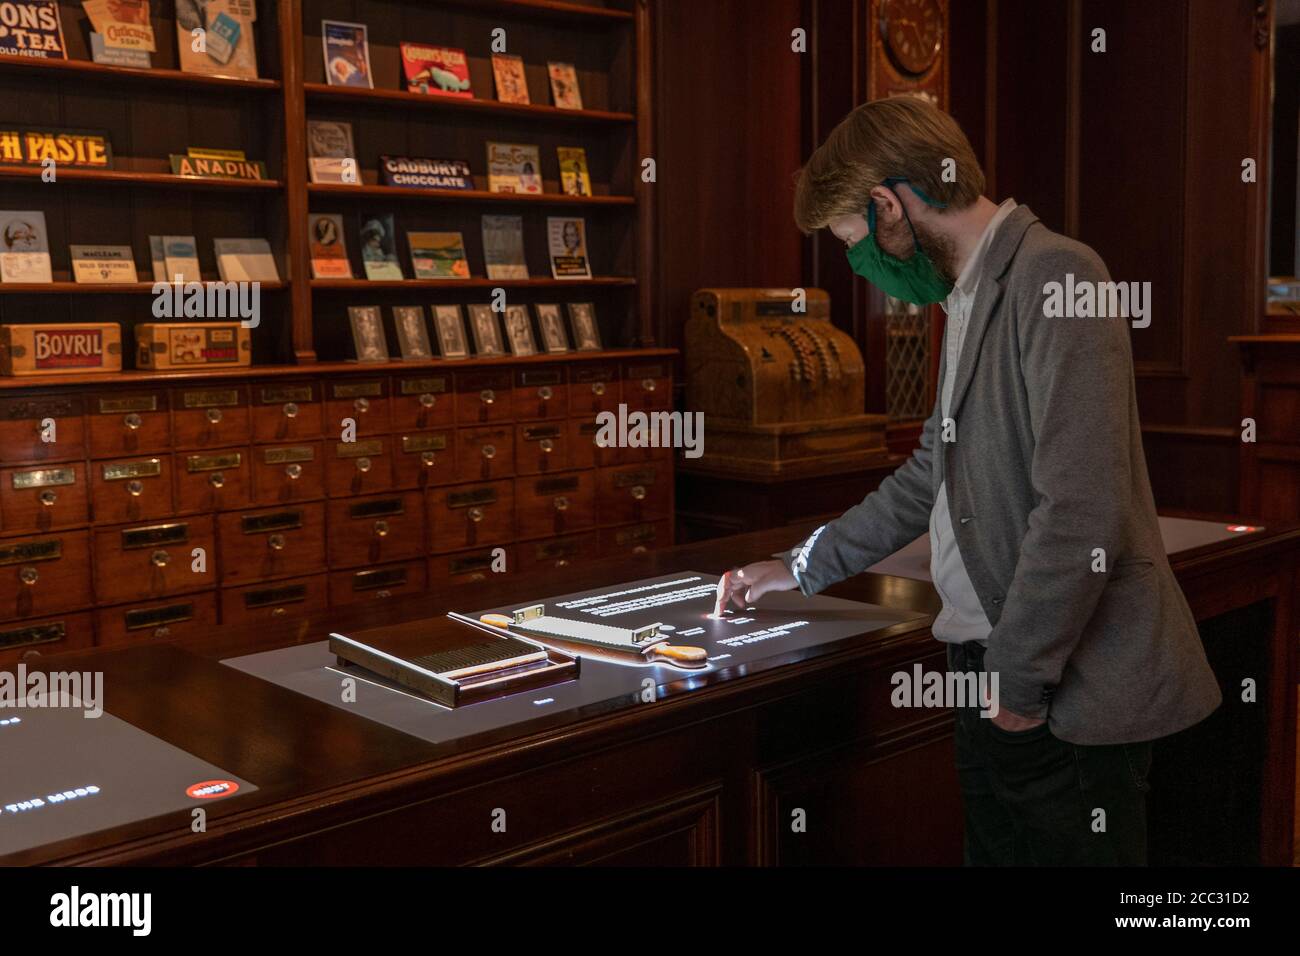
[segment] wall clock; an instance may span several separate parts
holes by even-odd
[[[947,60],[948,0],[870,0],[870,58],[868,99],[907,93],[926,96],[945,110],[948,105]]]

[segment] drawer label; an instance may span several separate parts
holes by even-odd
[[[575,368],[572,373],[576,382],[584,383],[607,382],[614,380],[616,376],[614,369],[608,366],[591,366],[583,368]]]
[[[657,476],[656,469],[648,468],[634,471],[618,472],[614,473],[614,486],[618,488],[630,487],[640,485],[653,484]]]
[[[263,449],[263,462],[268,465],[313,461],[315,457],[315,446],[285,446],[283,447],[269,448]]]
[[[68,417],[81,414],[81,402],[73,397],[53,397],[49,398],[11,400],[0,405],[0,420],[16,420],[51,417],[55,418]]]
[[[494,503],[498,500],[497,488],[490,486],[486,486],[463,491],[450,493],[447,498],[448,507],[454,509],[465,508]]]
[[[291,603],[300,603],[306,600],[306,584],[294,584],[271,588],[261,589],[245,592],[243,596],[245,607],[249,609]]]
[[[154,547],[160,545],[186,543],[189,538],[189,526],[187,521],[126,529],[121,532],[123,550],[130,550]]]
[[[188,473],[195,473],[230,469],[239,467],[242,462],[242,452],[230,452],[218,454],[187,456],[186,465]]]
[[[403,436],[401,441],[403,453],[418,453],[429,451],[445,450],[447,446],[447,438],[445,434],[436,434],[434,435],[425,435]]]
[[[334,398],[339,399],[365,397],[378,397],[383,395],[383,383],[378,381],[338,383],[332,385],[332,394]]]
[[[539,559],[567,558],[576,555],[580,550],[578,541],[561,541],[547,542],[537,545],[534,555]]]
[[[616,542],[620,545],[644,543],[652,541],[657,537],[655,525],[646,525],[619,531],[616,535]]]
[[[400,498],[369,501],[351,505],[349,509],[349,514],[352,519],[363,519],[376,517],[391,516],[404,514],[404,501]]]
[[[11,629],[0,630],[0,648],[13,648],[27,645],[49,643],[61,640],[66,637],[66,627],[64,621],[58,621]]]
[[[295,385],[267,386],[260,388],[260,403],[265,404],[277,404],[289,402],[310,402],[313,398],[313,386],[309,384]]]
[[[268,532],[302,528],[304,521],[304,512],[300,510],[287,511],[245,516],[241,518],[241,529],[244,534],[250,535]]]
[[[182,394],[182,403],[185,408],[195,408],[229,406],[239,405],[239,394],[238,389],[224,389],[220,390],[187,391]]]
[[[0,566],[59,559],[62,555],[62,538],[52,538],[19,542],[14,544],[0,546]]]
[[[466,556],[449,560],[449,570],[452,575],[481,570],[491,566],[493,559],[490,553],[482,556]]]
[[[108,414],[128,412],[157,411],[158,407],[158,395],[132,395],[107,398],[99,398],[98,403],[98,410],[100,414]]]
[[[534,484],[533,489],[535,494],[540,496],[551,495],[562,492],[573,492],[579,490],[579,478],[575,476],[565,476],[538,480]]]
[[[161,475],[162,468],[161,459],[155,458],[137,461],[111,462],[102,465],[104,481],[114,481],[144,477],[156,477]]]
[[[353,579],[353,591],[359,591],[372,590],[387,587],[404,586],[407,582],[407,567],[399,567],[398,568],[380,569],[356,572]]]
[[[523,386],[540,385],[555,385],[561,383],[561,372],[557,369],[548,369],[544,370],[524,370],[519,373],[519,381]]]
[[[539,441],[545,439],[557,439],[561,437],[561,426],[553,425],[547,426],[532,426],[524,428],[524,437],[526,441]]]
[[[399,383],[399,390],[401,395],[415,395],[429,393],[445,393],[447,389],[447,377],[428,377],[426,378],[401,379]]]
[[[350,442],[340,442],[336,444],[336,457],[345,459],[377,456],[384,454],[383,441],[379,439],[369,439],[369,440]]]
[[[124,614],[125,629],[129,631],[144,629],[192,620],[194,616],[194,606],[192,602],[185,602],[160,607],[128,610]]]
[[[60,467],[17,472],[12,475],[12,485],[15,490],[31,489],[44,487],[75,484],[75,470],[71,467]]]
[[[666,372],[664,366],[660,364],[654,365],[632,366],[627,366],[627,374],[629,378],[661,378],[666,376]]]

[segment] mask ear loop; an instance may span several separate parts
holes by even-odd
[[[926,204],[936,208],[947,208],[947,204],[933,200],[908,180],[904,178],[891,177],[884,180],[881,185],[893,192],[902,207],[902,202],[893,186],[904,182]],[[875,215],[874,200],[869,201],[867,218],[870,234],[875,235]],[[919,241],[909,215],[903,206],[905,218],[914,241],[914,251],[920,251]]]

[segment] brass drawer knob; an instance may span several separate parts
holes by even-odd
[[[432,467],[435,465],[436,459],[434,452],[430,451],[425,451],[421,453],[421,462],[426,467]]]
[[[603,382],[594,382],[591,386],[591,392],[597,396],[603,396],[606,392],[606,384]]]
[[[40,493],[39,499],[44,506],[53,506],[57,499],[57,492],[47,489]]]
[[[467,515],[472,522],[481,522],[485,516],[481,507],[473,507],[468,510]]]
[[[276,617],[284,617],[287,613],[287,609],[283,607],[275,607],[271,612],[271,616]]]
[[[561,512],[568,510],[569,506],[569,499],[565,496],[558,496],[553,499],[553,505],[556,511]]]
[[[367,397],[359,397],[354,402],[354,409],[358,412],[363,414],[369,411],[371,403]]]
[[[267,542],[270,549],[274,551],[282,551],[286,546],[286,537],[281,533],[274,533],[268,536]]]
[[[161,625],[154,629],[153,635],[155,638],[162,639],[169,637],[171,633],[170,627],[166,625]]]
[[[569,560],[566,558],[560,558],[555,561],[554,566],[557,568],[563,568],[569,566]]]
[[[539,398],[544,401],[549,401],[553,396],[553,389],[549,386],[542,386],[538,388],[537,393]]]
[[[298,404],[294,402],[288,402],[283,406],[282,411],[283,415],[287,418],[296,418],[298,415],[300,410]]]
[[[383,589],[376,592],[376,597],[380,599],[385,599],[391,597],[392,593],[389,589]]]
[[[137,430],[143,426],[143,418],[137,413],[132,412],[125,415],[123,420],[126,428],[130,430]]]
[[[639,501],[644,499],[647,493],[645,487],[641,485],[635,485],[630,490],[630,494],[634,499]]]
[[[433,408],[436,403],[436,397],[434,394],[425,392],[418,397],[419,404],[425,408]]]
[[[372,462],[370,458],[366,457],[361,457],[356,460],[356,468],[359,472],[364,473],[369,472],[372,467]]]
[[[494,445],[490,444],[486,444],[482,446],[481,451],[483,458],[491,459],[496,456],[496,449]]]
[[[385,537],[389,534],[390,528],[388,522],[382,519],[374,522],[373,528],[375,536],[380,537]]]
[[[641,383],[642,389],[647,392],[653,392],[656,390],[657,384],[655,380],[651,378],[644,378]]]
[[[143,482],[137,479],[132,479],[126,486],[128,493],[132,496],[137,497],[141,495],[144,489]]]
[[[490,405],[495,402],[495,393],[493,389],[483,389],[480,394],[480,399],[483,404]]]
[[[297,463],[287,464],[284,470],[287,477],[291,480],[296,480],[300,478],[302,474],[302,466]]]
[[[632,550],[632,554],[642,554],[647,553],[648,549],[645,545],[636,545]]]
[[[207,421],[212,424],[220,423],[223,419],[223,412],[218,408],[209,408],[206,412]]]
[[[543,453],[548,454],[552,453],[555,447],[552,439],[547,438],[542,440],[539,444],[540,449]]]
[[[215,488],[221,489],[225,483],[224,473],[219,471],[211,474],[208,479],[209,483]]]
[[[29,586],[33,585],[39,580],[39,573],[36,568],[28,566],[22,568],[19,573],[19,578],[22,584]]]
[[[153,552],[150,557],[150,562],[156,567],[162,568],[166,566],[170,560],[169,554],[166,550],[158,549]]]

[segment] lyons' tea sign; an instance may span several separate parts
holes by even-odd
[[[49,160],[60,166],[96,169],[111,169],[113,165],[111,145],[106,131],[84,130],[60,130],[40,128],[7,128],[0,124],[0,164],[41,166]]]
[[[25,2],[11,2],[0,2],[0,57],[6,56],[62,59],[66,58],[57,0],[29,0]]]

